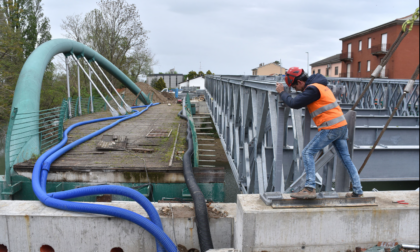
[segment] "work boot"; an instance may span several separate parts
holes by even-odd
[[[345,197],[348,198],[357,198],[361,197],[359,198],[363,197],[363,194],[357,194],[353,192],[350,192],[346,194]]]
[[[300,191],[296,193],[292,193],[290,196],[291,198],[302,199],[315,199],[317,196],[316,192],[314,188],[305,187]]]

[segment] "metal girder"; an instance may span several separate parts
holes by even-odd
[[[220,138],[239,188],[245,193],[257,193],[274,198],[284,192],[291,192],[304,186],[305,178],[303,163],[301,159],[303,148],[317,132],[310,117],[309,113],[306,109],[292,110],[285,106],[275,89],[275,82],[284,83],[282,77],[276,76],[230,76],[206,76],[206,102]],[[355,136],[351,132],[354,127],[356,136],[349,143],[350,152],[356,159],[368,152],[368,146],[376,139],[378,132],[388,119],[389,109],[407,81],[403,80],[375,80],[374,84],[362,101],[360,106],[356,110],[358,115],[352,114],[353,123],[349,123],[349,137]],[[414,115],[411,108],[413,102],[418,102],[418,81],[415,82],[417,93],[413,93],[403,106],[397,109],[402,111],[389,129],[373,159],[383,159],[380,164],[385,165],[388,159],[387,155],[395,157],[392,145],[414,145],[410,147],[403,147],[397,150],[418,149],[418,115]],[[337,156],[335,149],[330,147],[316,156],[316,168],[318,180],[322,182],[322,189],[326,191],[333,191],[333,183],[335,178],[335,189],[339,191],[347,190],[348,173],[340,169],[340,160]],[[346,115],[351,105],[356,99],[370,80],[344,78],[328,78],[332,90],[338,99],[343,105],[343,111]],[[419,160],[411,159],[409,168],[405,169],[406,174],[398,177],[406,180],[418,178],[418,172],[413,172],[411,168]],[[367,178],[362,174],[362,179],[372,180],[377,176],[381,178],[369,165],[366,171]],[[358,166],[358,160],[354,160],[355,165]],[[410,152],[406,156],[414,155]],[[285,181],[288,176],[289,182]],[[353,155],[353,144],[355,149]]]

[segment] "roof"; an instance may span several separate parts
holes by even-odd
[[[202,76],[198,76],[194,78],[189,80],[178,83],[178,84],[187,83],[187,82],[195,79],[202,78],[204,81],[204,77]]]
[[[279,65],[274,62],[270,62],[272,63],[265,64],[262,66],[260,66],[256,68],[255,68],[251,70],[255,70],[259,68],[264,67],[268,65],[273,64],[282,68],[287,69],[285,68],[284,67]]]
[[[401,25],[407,20],[411,19],[412,15],[412,14],[401,18],[398,18],[394,20],[384,24],[377,26],[361,32],[357,33],[351,35],[346,37],[341,38],[339,39],[343,41],[347,40],[364,35],[380,30],[397,25]],[[419,19],[417,19],[414,23],[414,25],[419,25]]]
[[[332,56],[319,61],[315,62],[309,65],[313,67],[318,66],[330,64],[336,63],[340,63],[341,62],[340,59],[340,54],[337,54]]]

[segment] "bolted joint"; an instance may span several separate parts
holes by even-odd
[[[376,78],[379,77],[381,70],[382,72],[383,67],[382,65],[378,65],[377,67],[373,72],[371,76]]]
[[[414,84],[415,81],[410,79],[404,89],[404,90],[405,93],[409,93],[413,90]]]

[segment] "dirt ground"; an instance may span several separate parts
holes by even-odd
[[[147,95],[148,95],[153,92],[153,98],[152,98],[154,103],[158,102],[159,103],[168,103],[175,104],[176,102],[176,98],[175,100],[174,94],[170,93],[164,92],[163,93],[155,89],[146,83],[141,82],[137,82],[136,84],[140,89],[141,91]],[[127,100],[135,102],[135,100],[136,96],[126,89],[125,93],[126,97]]]

